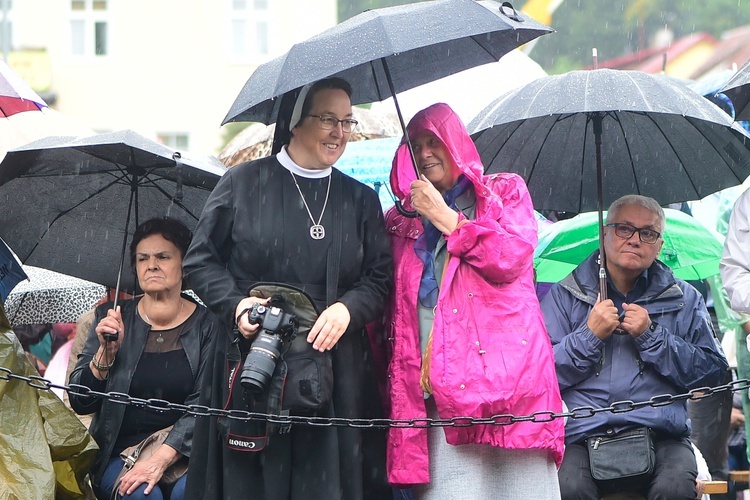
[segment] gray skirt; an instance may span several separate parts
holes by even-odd
[[[415,486],[413,490],[415,499],[420,500],[483,500],[487,499],[508,500],[526,499],[545,500],[560,500],[560,492],[556,466],[548,450],[530,449],[526,450],[514,449],[505,449],[482,444],[449,445],[446,441],[443,429],[438,427],[430,427],[428,431],[428,446],[431,483]],[[429,418],[438,418],[433,397],[429,398],[426,402]]]

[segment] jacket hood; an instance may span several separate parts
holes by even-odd
[[[446,147],[450,155],[463,174],[471,180],[472,184],[476,187],[480,185],[484,169],[478,152],[464,124],[455,112],[446,103],[436,103],[418,112],[410,121],[407,127],[408,136],[413,137],[425,131],[432,132]],[[393,159],[390,180],[392,191],[400,200],[406,200],[405,206],[408,202],[408,196],[410,192],[410,185],[416,178],[415,168],[404,136]]]

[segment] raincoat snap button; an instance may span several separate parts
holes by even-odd
[[[480,345],[480,342],[478,341],[474,342],[477,344],[475,345]]]
[[[464,390],[465,389],[465,385],[463,384],[461,384],[460,387],[460,389]]]
[[[457,313],[458,311],[455,307],[452,311],[453,313]]]
[[[473,297],[473,293],[468,293],[468,297],[471,298]]]
[[[391,232],[395,232],[397,228],[397,226],[393,226],[390,228]]]
[[[522,345],[526,345],[527,343],[527,341],[526,340],[522,340]]]

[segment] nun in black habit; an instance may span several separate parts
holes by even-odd
[[[241,388],[229,392],[230,378],[243,368],[238,356],[247,350],[260,327],[249,323],[247,310],[264,299],[248,296],[248,289],[259,282],[283,283],[299,288],[311,296],[320,314],[305,336],[314,350],[331,354],[334,381],[332,399],[318,415],[351,418],[382,418],[371,348],[364,325],[379,318],[392,284],[392,258],[379,200],[374,190],[332,168],[343,152],[356,121],[352,117],[349,83],[332,77],[300,89],[286,129],[292,136],[276,155],[235,166],[223,176],[206,203],[184,262],[187,283],[226,324],[225,335],[215,343],[214,368],[203,384],[201,404],[224,408],[228,399],[252,412],[272,411],[274,379],[261,397],[240,396]],[[385,430],[299,425],[281,427],[263,422],[197,417],[186,498],[205,499],[301,500],[306,499],[380,499],[392,497],[385,478]]]

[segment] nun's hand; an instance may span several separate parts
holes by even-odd
[[[246,339],[252,339],[256,334],[261,325],[258,324],[251,324],[249,320],[249,313],[252,309],[254,304],[258,303],[260,304],[267,305],[270,300],[251,296],[252,297],[246,297],[240,301],[236,309],[235,318],[239,333]]]
[[[440,193],[426,177],[422,174],[419,180],[413,181],[410,186],[411,200],[412,207],[418,212],[420,216],[427,218],[431,223],[445,235],[451,234],[458,224],[459,220],[459,214],[448,206]]]
[[[333,348],[349,326],[351,317],[347,307],[342,302],[336,302],[322,312],[310,331],[307,338],[307,342],[313,344],[313,348],[319,351],[329,350]]]

